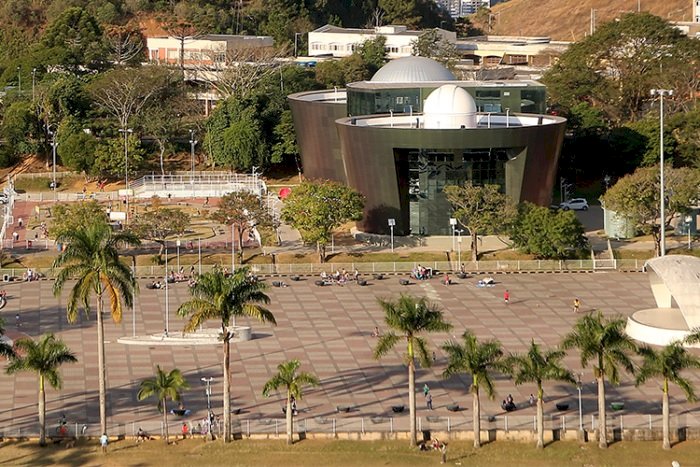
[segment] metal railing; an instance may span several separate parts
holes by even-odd
[[[299,432],[335,435],[339,433],[407,433],[409,429],[409,417],[407,412],[401,415],[342,416],[337,414],[322,416],[301,415],[294,418],[294,431]],[[249,417],[232,415],[232,432],[245,436],[264,435],[283,436],[287,430],[284,415],[273,417]],[[473,430],[471,413],[464,415],[457,413],[439,414],[417,417],[418,432],[469,432]],[[608,430],[622,432],[633,430],[661,431],[663,420],[661,414],[612,413],[606,416]],[[536,432],[536,415],[503,415],[481,417],[481,429],[507,432]],[[152,418],[145,420],[136,420],[119,423],[112,422],[108,424],[108,435],[134,437],[140,429],[153,436],[164,436],[164,426],[162,420]],[[65,430],[61,435],[58,424],[47,425],[47,437],[100,437],[98,420],[69,421],[65,424]],[[208,431],[205,414],[199,416],[178,417],[173,415],[168,417],[168,431],[171,436],[181,436],[183,423],[187,424],[190,436],[205,435]],[[544,430],[578,431],[579,427],[578,413],[551,413],[544,415]],[[15,424],[10,421],[3,425],[1,436],[8,438],[35,437],[40,433],[38,423],[24,424]],[[700,423],[680,414],[670,415],[670,430],[689,429],[700,430]],[[590,432],[597,430],[600,424],[597,415],[583,415],[583,428]],[[222,422],[220,418],[212,427],[211,431],[217,436],[222,433]]]

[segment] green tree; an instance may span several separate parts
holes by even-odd
[[[614,386],[620,383],[620,367],[633,374],[635,369],[629,355],[637,350],[635,343],[624,331],[625,321],[622,317],[605,318],[600,311],[580,318],[575,324],[572,331],[565,336],[562,345],[564,349],[578,349],[581,364],[584,369],[591,363],[598,387],[598,439],[600,448],[608,448],[607,435],[605,385],[606,377]]]
[[[95,153],[98,146],[98,141],[92,134],[88,134],[82,131],[79,131],[60,138],[60,141],[57,146],[57,154],[60,158],[61,163],[75,172],[90,172],[95,162]]]
[[[537,387],[537,448],[544,449],[544,436],[543,399],[544,395],[543,382],[550,381],[561,381],[575,384],[576,382],[571,371],[563,367],[561,361],[566,355],[565,351],[557,349],[541,349],[539,345],[535,343],[533,339],[527,353],[511,355],[508,359],[508,365],[512,367],[512,372],[515,378],[515,384],[520,385],[524,383],[535,383]]]
[[[108,222],[105,210],[96,200],[88,200],[78,203],[58,203],[52,209],[52,213],[49,233],[52,238],[57,238],[75,231],[81,230],[84,226],[98,223],[107,226]]]
[[[73,7],[65,10],[49,24],[41,39],[42,46],[48,49],[56,49],[64,52],[58,54],[64,59],[59,64],[78,70],[80,66],[97,67],[104,61],[105,51],[102,40],[102,31],[96,19],[85,10],[79,7]]]
[[[318,386],[320,383],[317,377],[310,373],[304,372],[296,373],[300,366],[299,360],[295,359],[278,364],[277,368],[278,372],[271,379],[266,382],[263,389],[263,395],[268,398],[273,391],[277,391],[280,388],[284,388],[286,395],[285,401],[286,403],[286,420],[287,444],[293,444],[293,419],[295,408],[292,407],[292,399],[297,400],[302,400],[302,387],[309,386]]]
[[[305,181],[294,189],[290,195],[285,201],[282,213],[282,220],[290,224],[299,231],[304,242],[308,244],[316,244],[321,264],[326,261],[326,246],[330,242],[333,231],[348,221],[357,221],[362,219],[364,204],[363,196],[348,186],[333,181]]]
[[[190,225],[191,216],[183,210],[175,208],[162,208],[158,202],[152,202],[151,206],[144,211],[136,213],[131,219],[129,230],[137,237],[144,240],[149,240],[158,243],[160,247],[158,255],[162,255],[165,248],[165,243],[170,238],[183,236]]]
[[[417,298],[407,295],[401,295],[397,301],[379,299],[378,302],[385,315],[384,319],[390,331],[380,336],[373,352],[375,360],[384,356],[401,341],[405,339],[406,345],[405,362],[408,368],[408,382],[410,421],[410,446],[416,446],[416,412],[415,361],[417,357],[422,367],[426,368],[431,366],[431,359],[429,355],[428,342],[420,335],[426,333],[447,332],[452,329],[452,325],[445,320],[442,312],[437,305],[429,303],[425,297]]]
[[[9,157],[5,164],[10,164],[17,160],[20,156],[27,154],[35,153],[38,147],[38,142],[37,138],[39,133],[37,117],[34,113],[30,102],[20,101],[15,101],[6,108],[2,116],[2,122],[0,126],[0,135],[6,144]]]
[[[455,44],[451,42],[441,35],[439,29],[435,28],[425,32],[412,42],[412,55],[431,58],[441,63],[448,68],[453,69],[459,57]]]
[[[190,387],[179,369],[174,369],[167,373],[157,364],[155,377],[141,382],[137,396],[138,400],[143,400],[150,397],[155,396],[158,402],[157,406],[159,411],[163,414],[163,424],[164,428],[166,445],[169,444],[169,436],[167,416],[167,399],[177,402],[181,400],[181,392]]]
[[[421,17],[418,11],[418,0],[378,0],[377,6],[385,12],[384,18],[387,24],[399,24],[411,27],[417,27],[421,22]]]
[[[617,124],[637,119],[645,113],[652,98],[648,91],[653,88],[682,89],[668,103],[671,110],[694,100],[694,96],[698,89],[697,75],[692,80],[687,80],[692,73],[681,72],[681,69],[694,69],[700,54],[700,48],[667,21],[648,13],[622,15],[618,21],[611,21],[598,28],[595,33],[572,45],[545,75],[544,79],[551,101],[569,108],[580,102],[589,102],[603,111],[607,119]],[[677,75],[668,72],[670,66],[676,71]],[[688,82],[694,85],[689,89]]]
[[[640,348],[639,352],[643,359],[643,363],[639,369],[636,378],[636,386],[645,383],[648,379],[657,377],[662,379],[663,383],[662,387],[663,449],[671,449],[669,430],[670,432],[669,383],[673,383],[681,389],[689,402],[695,402],[696,398],[693,385],[689,380],[681,375],[684,370],[700,368],[700,360],[684,348],[681,342],[675,341],[659,350],[646,346]]]
[[[46,410],[45,383],[48,382],[51,387],[58,389],[62,388],[62,380],[58,368],[65,363],[74,363],[78,360],[61,339],[55,339],[54,334],[44,334],[37,343],[29,338],[22,338],[15,341],[16,354],[11,359],[6,369],[7,373],[11,374],[21,371],[27,371],[36,373],[38,377],[39,388],[38,395],[38,410],[40,434],[39,442],[41,446],[46,446],[46,429],[45,414]]]
[[[491,373],[495,371],[504,369],[503,352],[500,342],[496,339],[480,342],[477,338],[469,329],[462,334],[463,343],[447,342],[442,347],[448,357],[448,364],[442,375],[446,378],[464,373],[470,375],[472,379],[470,389],[473,399],[473,416],[474,448],[481,448],[480,399],[480,389],[483,388],[489,398],[493,400],[495,396],[495,392]]]
[[[127,162],[126,157],[128,157],[128,169],[130,178],[133,178],[144,164],[145,156],[145,151],[141,144],[140,138],[132,134],[128,134],[127,140],[128,156],[124,154],[124,138],[120,136],[103,140],[98,143],[95,152],[95,159],[90,171],[91,174],[100,177],[104,177],[116,180],[123,178],[127,169]]]
[[[660,206],[659,173],[658,167],[639,168],[633,173],[622,178],[602,196],[604,207],[626,217],[638,227],[643,233],[653,236],[655,244],[655,254],[660,255]],[[674,216],[688,212],[697,200],[700,193],[700,169],[683,168],[677,169],[667,166],[665,170],[665,188],[667,197],[664,223],[667,224]]]
[[[261,166],[265,165],[268,150],[262,131],[262,126],[255,107],[248,105],[250,101],[245,102],[238,99],[229,99],[217,107],[206,124],[207,132],[204,141],[204,146],[210,154],[210,158],[214,163],[232,169],[248,171],[252,166]]]
[[[467,230],[471,237],[471,251],[472,261],[478,261],[478,234],[487,234],[503,232],[515,217],[517,211],[515,206],[507,195],[501,193],[498,185],[487,184],[482,186],[473,185],[471,181],[466,181],[463,186],[446,186],[443,191],[454,210],[453,215],[462,226]]]
[[[588,244],[583,227],[573,212],[560,210],[554,213],[549,208],[539,206],[529,203],[524,203],[520,205],[517,219],[510,228],[510,238],[514,245],[524,253],[533,254],[538,258],[549,259],[563,259],[569,257],[574,253],[583,250]]]
[[[386,36],[379,35],[373,39],[369,39],[360,44],[355,53],[361,57],[363,62],[366,66],[367,70],[370,75],[374,75],[387,61],[386,44]]]
[[[134,294],[138,287],[130,269],[120,261],[119,248],[126,246],[135,246],[140,244],[139,239],[129,233],[115,233],[108,224],[99,221],[85,224],[75,229],[62,232],[57,239],[64,247],[54,261],[53,268],[57,272],[53,288],[54,296],[60,296],[67,282],[75,280],[69,294],[66,309],[67,319],[71,324],[77,320],[79,307],[82,307],[87,316],[90,311],[90,298],[94,293],[96,302],[100,427],[100,433],[107,433],[106,406],[105,351],[103,316],[103,302],[106,297],[113,322],[120,323],[122,315],[122,302],[131,308]]]
[[[239,245],[239,257],[243,259],[243,236],[244,232],[249,231],[254,227],[260,225],[267,226],[271,225],[272,220],[262,199],[257,195],[247,192],[232,192],[223,196],[220,201],[218,208],[211,216],[212,219],[224,225],[232,226],[236,234]]]
[[[192,332],[205,322],[211,319],[220,321],[224,356],[223,363],[224,387],[223,402],[224,424],[224,441],[229,442],[231,437],[230,404],[230,343],[235,334],[235,318],[247,316],[262,322],[276,324],[274,316],[264,305],[269,303],[270,299],[265,293],[266,285],[262,282],[248,280],[246,268],[239,268],[228,277],[219,269],[200,275],[195,286],[190,289],[192,298],[181,305],[177,313],[181,316],[189,318],[184,329],[188,332]]]

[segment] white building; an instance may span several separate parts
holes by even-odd
[[[181,42],[178,38],[168,36],[146,37],[146,44],[148,51],[148,61],[165,64],[178,64],[180,59],[180,48],[184,48],[183,61],[185,66],[213,66],[226,64],[227,54],[236,49],[242,50],[270,48],[274,46],[273,38],[269,36],[243,36],[211,34],[188,38]]]
[[[308,33],[309,56],[322,56],[345,57],[350,56],[357,47],[368,40],[373,40],[380,36],[384,36],[386,40],[385,46],[387,57],[391,59],[410,56],[412,51],[412,44],[426,31],[409,31],[406,26],[397,25],[383,26],[373,29],[363,29],[343,28],[330,25],[326,25]],[[456,43],[456,33],[437,28],[440,36],[452,43]]]

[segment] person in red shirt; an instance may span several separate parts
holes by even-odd
[[[510,295],[508,290],[505,290],[504,295],[503,294],[505,304],[508,304],[509,302]]]
[[[181,428],[183,440],[184,439],[186,439],[189,431],[189,428],[186,422],[185,421],[182,425],[182,430]]]

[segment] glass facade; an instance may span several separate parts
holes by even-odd
[[[369,85],[361,88],[350,85],[347,90],[347,100],[348,116],[375,115],[373,114],[422,112],[423,101],[439,86],[424,88],[401,87],[372,89]],[[546,108],[546,94],[544,85],[523,84],[519,85],[510,84],[506,86],[494,84],[475,86],[461,86],[474,98],[479,112],[503,113],[508,109],[512,112],[534,113],[543,114]],[[459,86],[460,82],[453,82]]]
[[[462,184],[466,181],[472,181],[474,185],[497,184],[505,192],[505,165],[509,158],[509,153],[516,150],[483,148],[479,149],[450,150],[446,149],[420,149],[398,150],[400,157],[408,157],[408,190],[411,233],[423,235],[449,235],[451,231],[449,225],[452,209],[443,192],[445,186]]]

